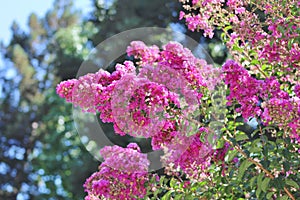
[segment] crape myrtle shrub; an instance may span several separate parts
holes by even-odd
[[[101,121],[113,123],[116,134],[151,138],[152,150],[163,150],[164,154],[161,159],[166,175],[159,175],[147,172],[150,162],[137,145],[131,142],[126,149],[118,146],[106,146],[99,152],[104,159],[98,170],[85,181],[84,188],[87,193],[86,200],[101,199],[274,199],[300,199],[300,86],[299,79],[300,57],[299,36],[300,30],[299,1],[269,0],[265,1],[209,0],[181,0],[184,9],[180,13],[180,18],[185,20],[189,29],[193,31],[202,30],[206,37],[213,38],[215,28],[222,31],[222,38],[233,58],[226,61],[221,68],[215,68],[204,61],[195,57],[190,50],[175,42],[170,42],[160,48],[156,46],[148,46],[141,41],[133,41],[127,49],[128,56],[133,56],[137,62],[127,61],[115,66],[116,70],[112,73],[103,70],[74,79],[62,82],[57,87],[57,92],[60,96],[86,112],[99,113]],[[223,91],[227,100],[219,103],[225,107],[220,106],[215,111],[212,105],[216,92],[220,97]],[[238,127],[251,121],[256,123],[253,132],[244,132]],[[213,126],[213,121],[219,121],[218,126]]]

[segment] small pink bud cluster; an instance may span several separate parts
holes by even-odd
[[[262,115],[262,119],[263,119],[265,124],[275,124],[284,129],[285,129],[285,133],[289,133],[289,136],[294,139],[300,143],[300,102],[299,98],[281,99],[275,98],[271,98],[270,100],[263,103],[264,111]]]
[[[225,0],[203,0],[193,1],[192,5],[190,5],[188,0],[178,0],[183,3],[183,7],[187,12],[180,11],[179,16],[179,20],[185,18],[188,27],[191,31],[200,30],[204,30],[204,36],[207,37],[212,38],[214,34],[213,32],[215,28],[214,26],[219,25],[218,21],[215,18],[223,17],[224,22],[234,22],[238,21],[237,14],[243,14],[246,10],[244,6],[242,1],[231,0],[227,1],[226,6],[228,10],[224,9],[225,5]],[[229,17],[225,17],[228,12],[233,12]]]
[[[288,123],[297,118],[299,118],[298,113],[298,107],[297,103],[289,100],[274,98],[272,98],[268,101],[263,103],[264,111],[262,115],[262,117],[265,121],[266,124],[270,123],[270,122],[278,124],[280,126],[286,127]]]

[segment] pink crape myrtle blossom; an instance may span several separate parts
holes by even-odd
[[[126,75],[118,83],[112,94],[115,97],[111,100],[114,102],[112,109],[114,116],[114,121],[122,131],[130,135],[135,136],[145,137],[147,138],[156,135],[164,125],[166,118],[169,118],[168,109],[172,107],[180,108],[180,103],[178,100],[178,95],[169,91],[166,87],[158,83],[152,82],[145,78],[141,78],[131,75]]]
[[[174,165],[173,168],[178,168],[184,172],[188,177],[199,181],[203,180],[209,176],[209,173],[206,171],[211,164],[211,162],[224,162],[224,157],[228,150],[229,144],[226,143],[224,147],[219,149],[213,149],[213,145],[208,142],[207,139],[207,134],[211,134],[207,128],[201,127],[198,131],[198,133],[191,136],[185,136],[181,134],[176,135],[172,142],[164,147],[164,155],[162,158],[163,165],[166,166]],[[205,134],[206,136],[203,137],[205,141],[200,140],[202,134]]]
[[[65,98],[67,102],[72,102],[72,91],[74,87],[74,86],[77,82],[77,79],[71,79],[67,81],[63,81],[57,85],[56,90],[57,94],[62,98]]]
[[[124,61],[124,65],[118,64],[114,73],[110,74],[106,71],[102,70],[102,69],[97,72],[93,74],[89,73],[83,76],[79,77],[79,79],[73,79],[66,81],[61,82],[56,89],[58,94],[69,102],[72,102],[74,106],[79,106],[83,111],[88,112],[95,113],[96,111],[101,112],[101,108],[104,106],[97,106],[100,104],[106,104],[102,101],[99,102],[98,96],[100,98],[106,96],[105,93],[109,92],[111,88],[114,83],[113,82],[118,80],[127,73],[135,73],[135,68],[132,62],[128,61]]]
[[[176,42],[170,42],[163,46],[161,51],[155,46],[147,47],[142,41],[133,41],[127,49],[127,54],[133,56],[140,61],[141,69],[139,69],[140,73],[136,75],[136,68],[132,62],[126,61],[122,64],[115,65],[116,70],[111,74],[103,70],[85,75],[76,80],[75,79],[63,82],[57,87],[57,91],[61,96],[72,102],[75,106],[79,106],[83,111],[94,113],[99,112],[102,122],[112,122],[117,134],[123,135],[127,134],[146,138],[153,137],[152,145],[155,150],[161,148],[178,133],[185,135],[187,130],[183,131],[178,127],[185,124],[184,119],[189,117],[199,107],[203,93],[206,89],[213,90],[216,84],[220,82],[220,70],[216,69],[211,65],[209,65],[203,60],[196,58],[189,49],[185,48],[180,44]],[[170,121],[176,117],[175,122]]]
[[[118,146],[110,146],[103,148],[100,152],[104,159],[104,161],[99,167],[99,171],[92,174],[92,176],[87,179],[84,185],[85,190],[88,194],[86,199],[92,199],[90,200],[103,198],[114,199],[139,199],[144,197],[146,193],[145,183],[148,181],[148,173],[149,161],[146,154],[142,154],[139,147],[136,144],[132,143],[125,148],[122,148]]]
[[[297,84],[294,89],[295,94],[299,99],[300,97],[300,84]]]
[[[210,23],[210,19],[212,15],[217,14],[217,13],[221,8],[221,7],[224,2],[224,0],[202,0],[194,1],[192,2],[192,6],[188,5],[189,1],[185,0],[181,0],[179,1],[185,4],[184,8],[189,11],[194,10],[200,9],[200,11],[198,14],[190,13],[186,13],[182,11],[180,13],[180,17],[178,18],[182,19],[185,18],[187,25],[189,30],[194,31],[203,30],[204,32],[204,36],[207,37],[212,38],[214,34],[214,26]]]
[[[163,50],[158,53],[159,56],[156,57],[157,64],[159,65],[158,69],[162,68],[162,70],[169,71],[173,74],[177,74],[186,79],[185,81],[194,89],[198,92],[199,98],[201,98],[201,87],[208,87],[211,89],[218,83],[220,82],[220,71],[218,68],[214,68],[212,65],[208,65],[205,60],[199,59],[195,57],[189,49],[183,47],[180,43],[174,42],[170,42],[163,46]],[[143,51],[139,52],[131,51],[135,46],[137,41],[134,41],[127,49],[127,53],[134,56],[137,59],[143,60],[145,56]],[[143,67],[140,74],[143,74],[142,70],[147,70],[148,66],[155,67],[151,61],[148,65]],[[146,45],[143,42],[139,41],[140,46]],[[163,78],[163,76],[161,75],[158,77]]]
[[[229,86],[230,93],[226,100],[228,100],[227,104],[231,105],[236,102],[241,106],[236,109],[237,112],[241,113],[246,120],[250,117],[261,118],[263,125],[276,125],[281,128],[285,129],[286,133],[290,133],[290,138],[299,138],[299,128],[300,108],[299,98],[297,96],[298,85],[295,86],[295,91],[296,97],[290,97],[288,93],[284,91],[280,88],[280,84],[276,77],[265,78],[265,80],[258,80],[250,76],[247,70],[233,60],[228,60],[223,66],[223,70],[225,74],[224,80]]]
[[[145,199],[147,194],[160,190],[171,198],[181,193],[191,192],[191,196],[195,197],[199,194],[205,198],[207,193],[210,198],[221,197],[225,187],[240,185],[244,181],[254,180],[254,186],[242,188],[241,194],[248,198],[245,189],[255,189],[255,182],[272,183],[261,189],[252,194],[259,199],[271,194],[271,198],[285,197],[283,191],[292,199],[298,188],[296,174],[300,140],[300,108],[299,61],[300,57],[299,38],[300,32],[298,26],[300,22],[298,8],[300,4],[296,0],[289,1],[259,0],[255,1],[221,0],[181,0],[184,11],[180,11],[179,18],[185,20],[189,31],[203,31],[203,36],[211,38],[219,31],[223,31],[221,37],[232,55],[233,60],[227,60],[221,69],[208,64],[204,60],[196,58],[190,50],[176,42],[169,42],[160,48],[156,45],[150,46],[141,41],[133,41],[127,48],[127,53],[134,62],[126,61],[122,64],[116,64],[114,73],[109,73],[103,70],[61,83],[56,87],[59,96],[79,107],[85,112],[99,113],[102,121],[112,123],[117,135],[151,138],[152,150],[162,150],[164,154],[161,159],[166,174],[173,177],[166,183],[147,172],[150,162],[137,145],[132,143],[125,148],[117,146],[104,147],[100,152],[104,160],[97,171],[86,180],[84,187],[87,193],[86,200],[103,199]],[[224,111],[224,121],[220,122],[220,130],[213,130],[221,120],[214,124],[218,117],[214,115],[215,108],[209,107],[213,102],[214,90],[219,88],[221,81],[227,85],[227,105],[230,109]],[[249,119],[253,118],[257,125],[252,127],[255,131],[248,133],[240,127],[240,115],[250,125]],[[280,172],[287,178],[280,188],[273,182],[281,182]],[[194,190],[192,184],[201,184],[209,182],[205,187]],[[230,184],[225,180],[213,179],[220,176],[229,175]],[[174,181],[180,184],[173,188]],[[207,187],[212,185],[216,187],[211,190]],[[217,135],[217,131],[221,131],[221,136]],[[282,157],[282,152],[289,155]],[[272,146],[272,152],[268,151]]]
[[[180,11],[179,15],[179,19],[185,19],[188,28],[192,31],[199,30],[203,30],[205,37],[209,36],[210,38],[214,35],[212,31],[216,28],[222,30],[226,36],[225,42],[232,54],[236,54],[236,62],[244,55],[247,61],[251,62],[249,55],[254,51],[257,53],[254,58],[259,59],[262,63],[280,66],[280,70],[275,68],[274,73],[281,70],[291,74],[289,66],[299,68],[300,51],[298,39],[300,33],[297,25],[300,23],[300,19],[296,12],[289,12],[296,9],[300,2],[294,1],[285,2],[285,6],[282,6],[282,2],[270,0],[264,1],[260,0],[256,1],[233,0],[223,1],[202,0],[196,1],[191,4],[186,0],[180,0],[183,4],[184,11]],[[257,13],[257,9],[265,13],[265,18],[263,21]],[[237,47],[242,47],[244,52],[239,51]]]
[[[277,77],[271,76],[273,77],[267,78],[265,79],[261,85],[261,90],[260,94],[261,98],[267,100],[271,98],[289,99],[289,94],[286,92],[280,89],[280,84],[276,78]]]
[[[209,25],[207,21],[209,19],[205,19],[205,16],[198,15],[194,15],[192,16],[188,16],[184,17],[186,18],[187,25],[190,30],[193,31],[200,29],[204,30],[204,36],[209,36],[207,37],[212,38],[214,34],[213,31],[214,29]]]
[[[160,63],[178,71],[180,75],[186,79],[191,86],[199,92],[200,88],[201,87],[205,87],[207,86],[205,82],[204,78],[201,73],[201,67],[208,64],[204,61],[196,58],[189,49],[185,48],[180,44],[176,42],[170,42],[164,46],[163,47],[163,51],[161,51],[161,55],[159,63]]]
[[[239,112],[241,112],[244,119],[248,119],[249,117],[253,117],[260,116],[262,111],[258,105],[259,101],[258,95],[260,90],[261,83],[257,80],[249,75],[247,70],[234,61],[229,59],[223,66],[223,71],[226,75],[225,76],[225,84],[229,84],[230,93],[226,100],[228,100],[227,104],[230,105],[236,100],[242,107],[235,109]]]
[[[262,119],[265,125],[275,124],[279,127],[284,129],[285,133],[289,135],[289,137],[293,138],[297,141],[300,142],[300,123],[299,125],[300,119],[300,99],[296,97],[297,98],[284,99],[272,98],[268,101],[265,102],[261,105],[264,107],[264,111],[262,115]]]
[[[176,124],[175,120],[166,120],[166,121],[160,131],[152,137],[151,143],[152,147],[153,150],[157,150],[161,149],[172,142],[175,137],[175,136],[180,134],[176,125]]]
[[[268,28],[269,34],[265,34],[265,37],[262,39],[266,42],[264,46],[258,46],[258,52],[259,58],[263,58],[272,64],[276,64],[280,63],[281,65],[286,67],[289,65],[299,68],[300,51],[299,44],[290,42],[299,37],[299,33],[297,33],[293,30],[296,30],[296,24],[300,22],[298,17],[297,19],[291,18],[288,20],[284,18],[279,18],[279,19],[267,21],[269,25]],[[284,33],[284,38],[283,35],[283,30],[285,30]]]
[[[140,58],[141,60],[141,65],[147,64],[151,64],[155,62],[159,57],[159,49],[158,47],[154,45],[149,47],[144,44],[143,42],[139,41],[135,41],[131,42],[130,46],[128,46],[127,51],[128,56],[132,56],[133,55]]]
[[[291,134],[290,137],[295,139],[298,143],[299,145],[300,143],[300,117],[298,117],[298,118],[289,123],[288,126],[289,126],[291,130]],[[299,152],[300,154],[300,151]]]

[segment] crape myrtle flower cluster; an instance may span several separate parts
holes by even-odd
[[[275,77],[266,78],[265,80],[258,80],[250,76],[249,72],[243,67],[233,60],[228,60],[223,66],[223,71],[225,75],[224,79],[226,84],[229,85],[230,94],[227,97],[227,104],[230,105],[236,102],[241,106],[236,109],[237,112],[241,113],[244,119],[249,119],[250,117],[261,118],[265,125],[276,125],[284,129],[289,133],[291,138],[295,138],[300,143],[300,126],[299,122],[300,116],[300,99],[296,95],[294,97],[290,97],[288,93],[280,89],[280,84]],[[295,95],[297,93],[298,84],[295,87]]]
[[[300,48],[299,44],[300,38],[300,31],[299,27],[300,21],[299,13],[300,1],[296,0],[285,1],[280,0],[180,0],[183,5],[183,9],[179,14],[179,20],[184,19],[190,31],[203,31],[203,36],[212,38],[218,30],[222,40],[226,45],[233,59],[226,62],[223,66],[222,71],[225,83],[228,87],[227,105],[234,120],[227,124],[227,130],[223,137],[227,137],[242,140],[242,144],[236,148],[240,153],[242,149],[251,154],[242,153],[246,159],[239,169],[243,172],[245,165],[248,161],[264,172],[264,176],[271,177],[272,181],[277,178],[279,173],[284,174],[286,180],[284,188],[272,187],[269,183],[266,190],[258,185],[250,188],[256,190],[250,195],[257,199],[285,197],[298,200],[299,194],[299,178],[299,168],[300,120]],[[240,135],[241,131],[232,126],[240,114],[247,124],[250,118],[257,122],[255,130],[250,134]],[[260,142],[264,145],[264,153],[252,147],[248,148],[249,142]],[[272,148],[273,140],[277,145],[285,148],[284,154]],[[246,181],[260,181],[260,174],[250,173],[252,178]],[[282,156],[285,160],[283,166],[277,163]],[[277,160],[272,162],[274,152],[277,152]],[[274,189],[279,191],[274,195],[269,192]],[[285,164],[293,162],[297,160],[294,166]],[[295,185],[289,184],[290,180],[297,182]],[[284,189],[285,195],[279,192]],[[292,186],[290,192],[287,185]],[[294,191],[298,196],[292,196]],[[272,149],[272,153],[267,152]],[[270,161],[270,165],[265,163]],[[271,168],[271,173],[267,170]],[[278,168],[283,170],[276,170]]]
[[[237,61],[246,60],[250,62],[254,60],[259,60],[259,64],[255,61],[253,65],[261,64],[260,68],[263,64],[274,65],[277,67],[268,73],[275,75],[284,77],[288,74],[294,77],[296,68],[299,72],[300,63],[299,64],[300,56],[299,36],[300,32],[299,27],[300,21],[299,12],[300,0],[285,1],[265,0],[193,0],[192,3],[188,0],[179,0],[183,5],[184,10],[179,13],[179,19],[185,19],[188,28],[193,31],[204,31],[204,36],[213,37],[215,29],[223,31],[223,38],[228,48]],[[293,82],[294,78],[288,78],[288,81]],[[263,15],[258,13],[265,13]]]
[[[102,149],[100,153],[104,160],[99,167],[99,171],[96,172],[89,177],[84,184],[85,190],[88,194],[84,200],[89,200],[105,198],[112,199],[138,199],[143,197],[146,193],[146,189],[144,186],[148,179],[148,173],[149,161],[146,154],[142,154],[139,147],[134,143],[130,143],[127,148],[123,148],[118,146],[107,146]]]
[[[220,80],[218,73],[220,74],[219,69],[213,69],[213,66],[207,64],[204,60],[194,57],[190,50],[175,42],[171,42],[164,46],[162,51],[157,52],[158,46],[147,47],[143,42],[135,41],[127,49],[128,55],[133,55],[136,59],[140,59],[141,68],[137,76],[135,67],[131,61],[125,61],[123,66],[122,64],[116,64],[116,70],[111,74],[101,69],[97,72],[93,74],[89,73],[79,78],[61,82],[57,87],[57,93],[63,98],[77,106],[81,107],[83,111],[92,113],[99,112],[102,122],[114,122],[114,127],[117,134],[123,135],[128,134],[134,136],[153,137],[153,148],[158,149],[162,147],[164,142],[176,135],[180,128],[186,131],[186,126],[181,122],[184,117],[188,117],[188,114],[198,109],[204,90],[212,89]],[[159,127],[158,132],[153,131],[154,127]],[[184,98],[179,97],[181,94]]]
[[[100,113],[100,119],[104,122],[109,122],[113,123],[116,134],[151,138],[153,150],[162,149],[165,153],[162,160],[165,167],[172,164],[183,173],[194,179],[202,179],[208,176],[206,170],[212,162],[224,162],[224,157],[228,149],[226,145],[222,148],[216,150],[207,140],[207,136],[214,133],[207,128],[195,126],[194,122],[190,122],[194,112],[199,108],[202,98],[207,91],[212,90],[220,81],[220,69],[207,64],[204,60],[196,58],[189,49],[176,42],[169,42],[161,50],[156,46],[146,46],[142,41],[133,41],[127,49],[128,55],[134,57],[140,66],[138,75],[136,71],[136,66],[130,60],[115,66],[115,71],[111,74],[102,69],[95,73],[90,73],[78,78],[61,82],[57,87],[57,93],[68,101],[79,107],[85,112]],[[121,199],[133,199],[142,197],[145,193],[145,184],[148,180],[146,166],[149,164],[144,154],[139,153],[139,147],[132,144],[125,149],[118,147],[106,147],[100,151],[105,160],[99,167],[99,171],[88,178],[85,187],[88,194],[87,199],[95,199],[102,197],[112,199],[121,198],[117,195],[123,195]],[[202,134],[207,135],[201,139]]]
[[[208,142],[201,141],[201,135],[209,134],[209,128],[201,127],[198,133],[188,137],[181,134],[166,147],[164,153],[166,153],[162,157],[163,165],[170,168],[176,172],[176,168],[182,170],[186,176],[191,179],[199,181],[207,179],[210,173],[205,170],[208,169],[212,162],[219,163],[217,162],[222,162],[222,165],[225,165],[224,160],[225,155],[229,149],[229,144],[225,143],[224,147],[217,149],[213,149],[213,145]],[[226,175],[223,172],[222,175]],[[172,174],[172,172],[169,173]]]
[[[204,36],[212,37],[214,29],[223,30],[223,36],[222,37],[233,57],[235,61],[229,59],[223,66],[223,71],[226,75],[224,81],[229,86],[230,92],[227,104],[229,106],[238,103],[239,107],[235,110],[240,113],[246,121],[250,118],[254,117],[261,120],[264,125],[275,125],[285,130],[293,138],[300,141],[299,110],[299,104],[300,52],[299,41],[300,31],[299,27],[300,21],[299,12],[300,0],[283,1],[265,0],[267,1],[247,0],[238,1],[236,0],[194,0],[191,2],[187,0],[180,0],[183,4],[183,10],[179,14],[179,19],[185,19],[189,29],[193,31],[204,30]],[[288,94],[289,87],[294,89],[294,96],[290,91]],[[259,16],[259,12],[264,13]]]

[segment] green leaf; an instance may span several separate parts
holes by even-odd
[[[259,63],[259,61],[255,59],[253,59],[250,64],[253,65],[258,65]]]
[[[222,41],[226,42],[227,40],[227,38],[225,32],[223,32],[222,31],[221,36]]]
[[[262,181],[262,183],[261,188],[263,192],[267,192],[268,186],[271,179],[267,177]]]
[[[155,197],[159,196],[157,195],[162,192],[161,189],[157,189],[153,192],[153,196]]]
[[[257,153],[261,152],[261,148],[257,147],[252,147],[248,150],[252,153]]]
[[[226,32],[231,29],[232,29],[232,26],[228,25],[230,26],[226,26],[224,29],[225,33]]]
[[[225,157],[225,161],[228,162],[232,161],[235,156],[236,158],[236,156],[238,153],[238,151],[234,149],[234,150],[228,152],[228,153]]]
[[[290,198],[286,195],[283,196],[277,199],[280,200],[288,200]]]
[[[259,197],[261,193],[261,188],[259,187],[258,189],[257,187],[256,194],[257,199],[261,199]]]
[[[193,194],[186,194],[184,197],[185,200],[194,200],[196,198],[191,195]]]
[[[268,157],[268,146],[266,144],[263,148],[263,155],[266,157]]]
[[[289,39],[288,42],[288,49],[290,50],[292,47],[293,42],[294,44],[294,39]]]
[[[188,129],[187,136],[191,136],[195,134],[196,134],[199,129],[199,125],[196,123],[193,122],[189,123]]]
[[[271,199],[271,198],[274,194],[274,192],[269,192],[266,196],[267,199]]]
[[[165,176],[161,176],[160,179],[159,184],[162,185],[164,184]]]
[[[264,184],[268,184],[268,182],[263,183],[264,173],[260,173],[257,177],[257,184],[256,195],[258,199],[260,199],[259,197],[262,191],[266,190],[265,186],[266,187]]]
[[[285,184],[284,180],[280,177],[273,179],[274,186],[278,189],[281,190],[284,188]]]
[[[297,189],[299,189],[300,188],[298,184],[299,183],[297,183],[294,181],[290,179],[286,179],[285,183],[288,185],[289,185]]]
[[[269,168],[269,166],[271,162],[268,160],[262,160],[261,163],[264,168]]]
[[[175,188],[177,185],[177,180],[174,178],[173,177],[170,181],[170,186],[171,188]]]
[[[215,140],[215,138],[213,134],[209,134],[207,138],[208,143],[212,145],[214,144]]]
[[[255,181],[257,178],[257,176],[255,176],[251,178],[249,182],[251,188],[253,188]]]
[[[262,182],[264,175],[263,173],[260,173],[257,178],[257,184],[258,188],[260,188],[262,184]]]
[[[254,146],[252,147],[257,146],[261,143],[260,139],[256,139],[252,142],[251,146]]]
[[[204,143],[206,142],[206,138],[205,135],[206,137],[206,132],[202,132],[200,136],[200,141]]]
[[[232,48],[233,51],[237,51],[242,53],[244,51],[243,48],[239,47],[236,43]]]
[[[216,149],[219,149],[224,147],[225,141],[223,140],[218,140],[216,145]]]
[[[257,56],[257,52],[252,49],[252,50],[249,51],[249,55],[254,57]]]
[[[165,200],[170,200],[171,198],[170,199],[172,192],[173,194],[173,191],[169,191],[160,199]]]
[[[258,153],[262,151],[262,147],[261,140],[259,139],[254,140],[251,144],[251,146],[249,150],[251,153]]]
[[[237,176],[238,180],[241,180],[243,177],[245,172],[253,163],[247,160],[244,160],[240,166],[239,168],[238,177]]]
[[[277,29],[284,35],[285,35],[285,31],[284,27],[281,26],[277,26]]]
[[[174,200],[180,200],[184,199],[183,196],[185,195],[181,194],[178,194],[177,196],[176,194]]]
[[[290,166],[289,162],[285,161],[284,163],[283,161],[283,166],[285,171],[289,171],[290,170]]]
[[[240,141],[247,140],[250,138],[244,133],[241,133],[241,134],[236,135],[236,141]]]

